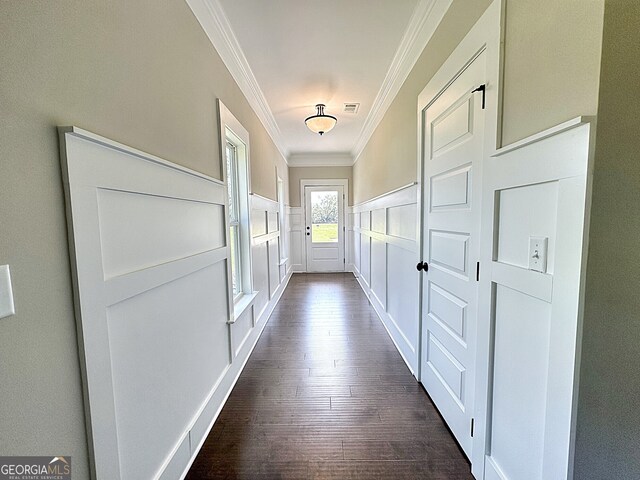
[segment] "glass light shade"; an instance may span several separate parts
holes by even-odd
[[[316,105],[317,110],[317,114],[313,116],[308,117],[305,121],[308,128],[312,131],[321,135],[333,129],[337,122],[336,117],[329,115],[324,114],[324,103]]]

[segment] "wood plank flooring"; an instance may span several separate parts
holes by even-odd
[[[206,479],[340,479],[431,479],[435,480],[472,479],[469,465],[426,394],[410,373],[352,274],[295,274],[272,315],[245,368],[187,476],[187,480]]]

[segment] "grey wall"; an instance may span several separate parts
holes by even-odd
[[[220,173],[215,99],[219,97],[251,133],[252,191],[276,199],[276,168],[288,187],[288,171],[283,160],[184,1],[120,0],[0,1],[0,263],[11,266],[17,315],[0,320],[0,455],[69,455],[73,457],[74,479],[88,479],[88,456],[75,325],[56,125],[74,125],[218,178]]]
[[[421,55],[383,118],[355,163],[353,168],[354,184],[353,204],[358,204],[382,194],[416,181],[417,175],[417,105],[418,95],[490,4],[492,0],[454,0],[451,6]]]
[[[595,165],[587,278],[578,414],[575,480],[637,480],[640,476],[640,163],[640,28],[640,3],[636,0],[606,0],[595,157]]]
[[[353,205],[353,170],[351,166],[331,167],[289,167],[289,181],[290,205],[296,207],[301,207],[300,186],[300,179],[348,179],[349,183],[349,192],[348,205]]]
[[[577,116],[596,115],[604,0],[506,0],[503,121],[503,145],[508,144]],[[415,181],[417,177],[417,97],[432,77],[492,1],[488,0],[475,1],[455,0],[354,166],[354,202],[357,204]]]
[[[598,88],[604,0],[506,0],[503,100],[503,144],[506,145],[580,115],[595,115],[597,111]]]

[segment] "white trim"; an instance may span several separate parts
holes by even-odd
[[[142,151],[83,129],[75,126],[62,126],[57,128],[60,135],[68,134],[76,137],[85,139],[100,145],[108,147],[113,149],[154,163],[159,164],[171,169],[192,175],[216,184],[225,185],[224,181],[221,180],[171,162],[151,154]]]
[[[342,214],[344,231],[343,232],[343,242],[344,266],[342,271],[346,271],[346,257],[347,253],[346,236],[346,221],[349,193],[349,183],[348,179],[300,179],[300,198],[302,213],[302,237],[303,249],[302,253],[304,264],[303,262],[301,272],[307,272],[307,246],[305,225],[307,224],[306,213],[305,186],[341,186],[343,195],[342,206]]]
[[[586,116],[574,119],[533,135],[511,146],[499,150],[486,159],[485,168],[487,174],[483,180],[482,257],[481,286],[484,303],[480,304],[479,326],[486,332],[484,338],[478,338],[478,347],[486,350],[492,348],[491,326],[494,316],[492,309],[491,293],[493,284],[509,281],[509,287],[543,299],[552,305],[550,314],[549,375],[547,382],[542,478],[573,479],[573,458],[575,445],[576,419],[585,282],[595,134],[595,118]],[[494,262],[494,237],[496,230],[496,191],[523,185],[532,185],[557,181],[559,194],[556,233],[556,259],[552,275],[537,274],[536,282],[526,278],[527,272],[520,272],[519,284],[515,278],[518,269]],[[479,457],[486,453],[486,478],[505,477],[491,457],[490,423],[477,423],[477,435],[487,440],[487,449],[477,453]],[[491,359],[478,354],[478,368],[485,376],[477,380],[477,392],[490,392],[493,375]],[[476,412],[485,413],[490,420],[491,397],[487,395],[476,403]],[[504,278],[507,273],[511,275],[511,279]]]
[[[374,201],[378,199],[384,198],[394,193],[411,187],[419,183],[415,181],[397,188],[371,198],[371,199],[366,200],[353,205],[354,208]]]
[[[227,188],[226,142],[231,141],[236,147],[238,151],[238,160],[243,159],[238,165],[238,170],[245,182],[240,182],[238,191],[241,212],[239,225],[241,237],[240,246],[240,262],[242,289],[243,293],[249,295],[253,293],[253,281],[252,260],[251,203],[249,199],[251,195],[251,171],[250,138],[248,132],[221,100],[217,98],[218,110],[219,138],[220,150],[219,155],[225,188]],[[225,237],[229,258],[230,254],[229,221],[228,215],[229,209],[228,196],[225,192]],[[230,317],[228,322],[233,323],[235,319],[235,310],[234,305],[235,301],[233,289],[228,289],[228,297]],[[227,279],[228,285],[232,285],[231,262],[227,262]]]
[[[258,206],[267,210],[274,212],[278,212],[278,202],[274,200],[252,192],[253,193],[249,193],[253,207]]]
[[[119,438],[116,426],[115,395],[113,376],[113,361],[108,329],[108,308],[127,298],[171,284],[177,279],[185,279],[209,266],[218,265],[228,257],[228,251],[221,241],[225,227],[222,214],[226,197],[225,184],[151,155],[74,127],[60,127],[59,132],[62,174],[65,196],[76,319],[85,408],[91,478],[121,479],[121,458],[118,446]],[[98,191],[125,196],[134,195],[150,203],[145,210],[150,215],[164,215],[164,200],[169,199],[216,206],[221,213],[216,229],[219,239],[207,245],[211,248],[196,254],[188,250],[178,252],[179,257],[171,260],[157,256],[151,263],[135,264],[139,252],[129,252],[127,259],[132,260],[125,272],[110,273],[103,255],[105,247],[115,236],[101,237],[101,229],[110,222],[114,229],[122,227],[100,213]],[[155,455],[163,455],[154,478],[158,478],[176,466],[188,445],[191,422],[185,431],[180,424],[176,438],[161,437],[175,442],[167,454],[156,449]],[[210,391],[214,391],[225,379],[233,359],[230,354],[232,344],[220,336],[223,351],[229,349],[228,365],[220,368],[219,378],[211,380]],[[177,409],[188,418],[193,413],[178,404]],[[154,233],[142,226],[136,235]],[[223,272],[215,281],[225,284]],[[178,230],[179,235],[189,235],[194,232]],[[105,199],[103,214],[110,201]]]
[[[373,239],[379,240],[386,243],[416,254],[417,256],[419,253],[418,248],[415,240],[398,237],[358,227],[353,227],[353,231],[362,235],[365,235]]]
[[[234,307],[234,315],[233,320],[228,321],[229,324],[233,324],[246,310],[248,308],[252,306],[256,297],[258,292],[254,292],[249,294],[242,294],[240,298],[235,302]]]
[[[354,165],[362,152],[410,73],[450,6],[453,0],[420,0],[414,11],[380,89],[365,121],[353,151]]]
[[[323,154],[319,153],[299,153],[291,154],[288,159],[288,163],[289,167],[315,167],[338,166],[353,166],[353,158],[350,152],[346,152],[344,153],[327,153]]]
[[[300,199],[302,208],[304,213],[305,204],[304,191],[304,187],[309,186],[334,186],[338,185],[343,187],[344,191],[343,191],[345,198],[345,208],[348,202],[349,196],[349,183],[348,179],[300,179]]]
[[[241,348],[247,350],[247,353],[239,352],[234,358],[243,358],[241,363],[231,364],[231,368],[237,367],[235,374],[230,382],[222,382],[213,389],[204,403],[201,409],[194,419],[193,424],[203,416],[208,408],[214,404],[215,400],[214,395],[218,389],[222,390],[224,388],[225,393],[221,400],[204,433],[200,439],[194,439],[198,442],[196,449],[192,448],[192,455],[184,470],[180,476],[180,480],[184,479],[188,473],[200,450],[204,444],[219,415],[226,403],[261,335],[268,322],[267,321],[278,303],[292,276],[292,272],[290,270],[287,275],[278,288],[275,294],[263,310],[259,318],[256,320],[255,325],[262,325],[255,329],[245,341]],[[230,375],[230,368],[224,377],[225,381]]]
[[[219,0],[186,0],[189,6],[242,92],[286,162],[288,151],[282,139],[280,131],[274,116],[245,56],[221,5]]]
[[[408,359],[399,344],[396,338],[402,339],[404,344],[414,353],[415,351],[404,334],[397,325],[395,319],[385,311],[385,307],[381,303],[370,287],[362,277],[362,276],[353,272],[358,283],[367,297],[375,312],[404,362],[411,373],[415,378],[416,372],[412,366],[412,362]]]
[[[389,305],[389,278],[392,273],[398,273],[398,265],[389,264],[389,247],[396,247],[402,250],[417,262],[418,254],[418,244],[417,237],[411,238],[396,236],[389,234],[390,213],[395,207],[414,206],[418,217],[419,211],[417,203],[419,185],[414,182],[361,203],[350,209],[348,229],[352,233],[348,259],[349,265],[348,271],[353,272],[366,296],[369,300],[401,356],[413,374],[417,374],[417,351],[419,342],[417,326],[418,318],[413,319],[416,326],[414,331],[404,331],[394,317]],[[385,288],[376,293],[372,273],[372,263],[371,243],[374,239],[385,244],[386,256]],[[371,220],[371,212],[384,210],[385,225],[383,229],[377,231],[362,226],[363,217]],[[412,283],[412,276],[418,276],[412,261],[407,267],[411,270],[402,269],[402,277]],[[369,239],[369,256],[365,257],[362,247],[363,239]],[[413,314],[409,311],[404,311],[399,314],[405,319],[405,329],[407,316]],[[357,215],[360,225],[354,224],[354,219]],[[363,264],[367,265],[364,274],[362,270]],[[415,341],[411,342],[410,335],[415,336]]]
[[[595,117],[591,116],[579,116],[532,135],[521,140],[498,149],[490,156],[497,157],[532,144],[576,127],[582,124],[595,122]]]
[[[305,268],[302,262],[304,261],[304,256],[303,219],[304,215],[302,207],[288,207],[289,225],[288,233],[289,237],[289,257],[291,261],[290,266],[293,272],[304,272]],[[294,225],[291,220],[294,216],[299,219],[298,223]],[[298,236],[298,241],[294,241],[294,236]],[[294,263],[296,259],[298,259],[299,263]]]
[[[416,203],[418,190],[414,188],[419,182],[413,182],[402,187],[395,189],[366,201],[353,206],[353,211],[356,213],[365,210],[371,210],[393,206]]]

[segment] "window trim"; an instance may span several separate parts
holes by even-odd
[[[251,256],[250,194],[250,150],[249,133],[229,110],[220,99],[218,99],[220,160],[222,177],[226,187],[228,174],[226,155],[227,143],[233,144],[236,150],[237,194],[239,204],[238,219],[240,252],[239,259],[241,288],[238,294],[234,295],[232,283],[232,276],[230,260],[230,228],[232,224],[229,214],[229,198],[228,191],[225,195],[225,243],[227,247],[227,258],[226,265],[227,269],[228,301],[228,323],[233,323],[252,302],[255,297],[253,290]]]

